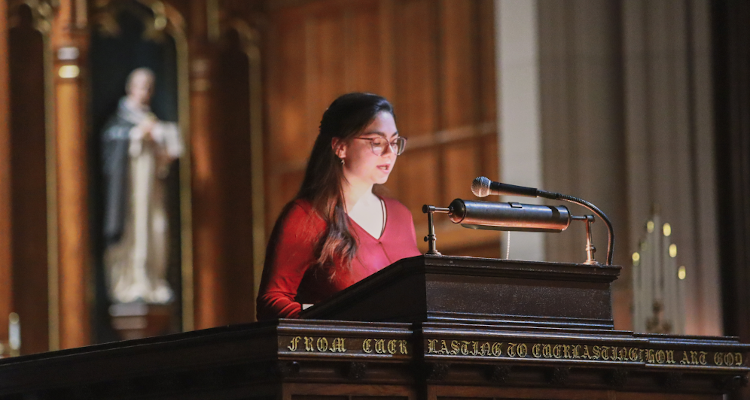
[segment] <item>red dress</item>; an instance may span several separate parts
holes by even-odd
[[[268,246],[257,304],[257,315],[259,320],[282,318],[297,318],[301,310],[301,304],[313,304],[324,300],[341,290],[361,280],[400,259],[420,255],[416,245],[415,234],[412,216],[406,207],[394,199],[382,198],[386,208],[386,221],[385,228],[380,238],[376,239],[349,218],[351,230],[357,240],[358,248],[355,256],[348,271],[336,264],[336,276],[331,280],[327,271],[312,267],[316,264],[314,249],[326,227],[322,218],[312,210],[310,203],[304,200],[297,200],[289,206],[283,220],[277,223]]]

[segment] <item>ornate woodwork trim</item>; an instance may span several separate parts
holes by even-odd
[[[25,5],[31,10],[32,16],[34,23],[34,28],[44,35],[46,40],[50,31],[54,17],[55,9],[58,5],[58,1],[52,0],[11,0],[8,5],[9,13],[9,21],[8,28],[16,27],[19,23],[18,16],[14,14],[20,6]]]

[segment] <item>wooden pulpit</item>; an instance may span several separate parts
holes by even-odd
[[[420,400],[487,399],[667,399],[718,400],[747,384],[749,345],[739,343],[736,338],[638,334],[613,328],[610,285],[619,276],[620,267],[512,261],[464,257],[420,256],[398,262],[302,313],[302,318],[224,327],[146,339],[134,340],[0,360],[0,399],[141,399]]]

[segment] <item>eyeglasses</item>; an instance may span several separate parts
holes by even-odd
[[[390,142],[387,141],[383,138],[379,137],[369,138],[361,137],[357,137],[353,139],[365,140],[370,141],[371,149],[374,154],[379,156],[383,154],[388,146],[389,146],[392,152],[398,156],[402,154],[405,148],[407,138],[403,137],[398,137]]]

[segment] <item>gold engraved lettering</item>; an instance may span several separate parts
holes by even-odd
[[[714,356],[714,361],[715,365],[719,366],[723,365],[723,353],[716,352]]]
[[[572,358],[570,351],[571,347],[570,345],[563,345],[563,355],[565,359],[569,359]]]
[[[513,343],[508,343],[507,353],[509,357],[516,357],[516,350],[517,344]]]
[[[693,365],[697,365],[698,363],[698,352],[696,351],[690,351],[691,360],[690,364]]]
[[[655,361],[655,351],[652,349],[648,349],[646,353],[647,355],[647,362],[650,363],[654,363]]]
[[[441,340],[441,350],[438,352],[441,354],[450,354],[447,344],[445,340]]]
[[[562,346],[560,345],[555,345],[552,350],[553,357],[557,359],[563,358],[562,357]]]
[[[434,354],[438,352],[436,349],[436,345],[437,341],[436,339],[428,339],[428,354]],[[369,341],[369,339],[366,340]]]
[[[491,354],[491,346],[489,342],[486,342],[481,345],[481,355],[486,356],[492,355]]]
[[[683,365],[689,364],[690,362],[689,358],[686,351],[683,351],[682,358],[680,361],[680,364]]]
[[[500,342],[495,342],[492,346],[492,355],[496,357],[498,357],[502,355],[502,343]]]
[[[734,359],[734,355],[731,353],[726,353],[726,354],[724,357],[724,364],[728,366],[734,365],[735,361]]]
[[[528,349],[526,344],[522,343],[518,345],[517,352],[519,357],[523,357],[524,358],[526,357],[528,353]]]
[[[304,337],[305,346],[305,350],[309,352],[315,351],[314,350],[314,338],[310,337]]]
[[[542,357],[541,356],[541,345],[539,344],[534,344],[532,347],[532,353],[533,357],[538,358]]]
[[[467,341],[461,341],[460,344],[460,351],[462,355],[469,355],[469,342]]]
[[[363,344],[362,348],[365,353],[372,353],[372,339],[365,339],[364,341],[363,339]],[[437,341],[433,339],[429,339],[428,342],[428,352],[430,353],[435,353],[434,342],[436,342]]]
[[[573,358],[576,359],[580,359],[581,357],[579,353],[580,349],[580,345],[574,345],[573,347],[572,345],[573,353]]]
[[[552,346],[548,344],[544,344],[542,347],[542,354],[544,358],[552,358]]]
[[[387,346],[388,353],[393,354],[397,353],[396,352],[397,346],[397,341],[395,340],[389,340]]]
[[[477,341],[472,341],[472,355],[476,356],[477,355],[482,355],[479,351],[479,346]]]
[[[322,337],[317,340],[317,350],[320,352],[324,352],[328,350],[328,342],[326,338]]]
[[[675,364],[674,355],[674,351],[672,350],[668,350],[664,353],[666,353],[666,360],[667,364]]]
[[[619,361],[618,354],[619,356],[618,347],[614,346],[610,349],[612,349],[612,358],[610,358],[614,361]]]
[[[298,347],[299,342],[301,339],[301,337],[297,336],[292,339],[290,345],[286,347],[291,351],[296,351]]]
[[[629,359],[634,362],[638,360],[639,358],[639,349],[633,348],[631,348],[629,352]]]
[[[645,349],[638,349],[639,354],[638,359],[639,361],[643,362],[645,361],[644,356]]]
[[[663,364],[666,360],[666,356],[663,350],[660,350],[656,352],[656,362],[659,364]]]
[[[346,352],[345,343],[345,339],[343,338],[334,338],[331,344],[330,351],[333,352]]]
[[[706,365],[707,363],[706,358],[707,354],[708,353],[704,351],[700,351],[699,359],[699,363],[702,365]]]
[[[736,362],[735,366],[742,366],[743,364],[743,357],[741,353],[734,353],[734,357]]]
[[[407,340],[399,340],[399,349],[401,354],[406,355],[408,354]]]
[[[378,354],[384,354],[386,353],[385,344],[385,339],[375,339],[375,352]]]
[[[601,358],[606,361],[609,360],[608,349],[609,351],[609,346],[602,346],[601,349]]]
[[[600,352],[601,354],[600,346],[593,346],[592,349],[593,356],[589,359],[598,360],[600,357]]]
[[[449,354],[454,355],[458,354],[460,350],[460,344],[458,341],[454,340],[452,341],[451,342],[451,349],[449,353]]]

